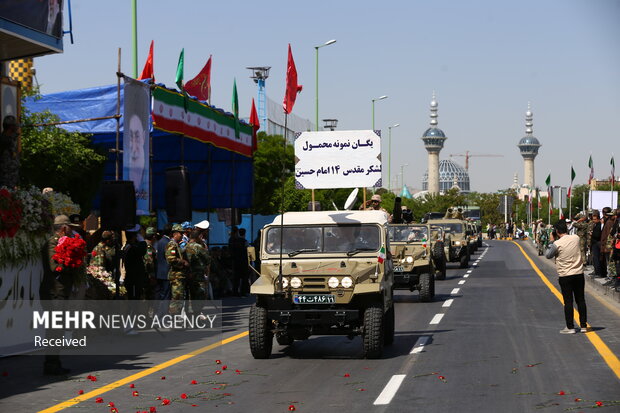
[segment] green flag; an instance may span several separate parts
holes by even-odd
[[[573,167],[571,165],[571,186],[576,176],[576,174]]]
[[[235,121],[235,136],[238,140],[240,138],[239,133],[239,106],[237,90],[236,83],[236,79],[234,79],[233,87],[232,104],[232,110],[234,115]]]
[[[551,174],[549,174],[545,181],[545,184],[548,186],[550,186],[551,182]]]
[[[182,49],[179,58],[176,74],[175,82],[178,87],[180,91],[184,91],[183,84],[184,60],[184,49]]]

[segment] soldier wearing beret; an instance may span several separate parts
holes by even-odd
[[[180,314],[183,305],[185,284],[186,275],[189,267],[189,263],[186,259],[184,253],[179,245],[183,235],[183,227],[179,224],[172,225],[172,237],[167,245],[165,255],[166,260],[169,266],[168,275],[168,279],[170,283],[171,293],[171,300],[169,310],[171,314]]]

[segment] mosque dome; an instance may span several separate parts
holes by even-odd
[[[426,130],[423,135],[423,138],[428,137],[440,137],[444,138],[445,136],[444,132],[440,129],[439,128],[431,127]]]
[[[440,186],[439,188],[440,192],[445,193],[456,184],[463,193],[467,193],[470,192],[470,180],[468,172],[460,165],[451,160],[440,160],[439,165],[439,180]],[[428,169],[424,175],[422,185],[423,191],[428,191]]]

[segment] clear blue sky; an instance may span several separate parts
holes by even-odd
[[[496,0],[376,1],[355,0],[297,2],[289,1],[187,1],[138,0],[138,65],[141,72],[151,39],[155,39],[155,72],[157,80],[173,87],[179,51],[185,47],[185,79],[195,76],[212,53],[212,103],[230,111],[233,77],[237,79],[242,115],[248,115],[252,97],[257,93],[246,66],[272,66],[266,94],[277,102],[283,100],[287,42],[292,44],[300,81],[304,86],[293,113],[315,120],[315,47],[330,39],[338,39],[336,44],[320,49],[320,118],[338,118],[338,129],[371,129],[371,99],[386,94],[390,98],[376,103],[376,128],[384,130],[384,171],[387,171],[387,126],[398,123],[392,134],[392,176],[406,163],[404,183],[419,189],[426,166],[426,153],[420,138],[428,126],[431,95],[435,89],[439,103],[439,126],[449,136],[439,158],[468,151],[474,154],[503,154],[503,158],[470,158],[472,191],[493,191],[511,186],[515,171],[523,180],[523,162],[516,145],[525,132],[524,117],[528,101],[532,102],[535,135],[543,145],[536,160],[536,183],[541,187],[550,171],[553,184],[568,185],[571,159],[577,174],[576,183],[587,182],[587,158],[592,151],[597,178],[609,177],[611,153],[616,145],[616,157],[620,168],[620,0],[525,0],[501,3]],[[43,93],[47,93],[115,83],[118,46],[123,50],[122,71],[132,75],[130,0],[72,0],[75,45],[65,35],[65,53],[36,59],[35,65]],[[463,165],[464,158],[452,158]]]

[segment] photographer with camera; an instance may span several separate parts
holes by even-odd
[[[549,259],[555,258],[556,267],[558,272],[560,285],[564,303],[564,309],[566,328],[560,330],[560,334],[573,334],[577,332],[574,327],[573,310],[573,296],[577,305],[580,319],[581,332],[587,332],[587,311],[584,293],[585,283],[583,269],[583,260],[580,248],[580,243],[579,236],[575,235],[569,235],[567,225],[565,220],[560,220],[554,224],[554,229],[551,235],[551,242],[548,246],[545,255]]]

